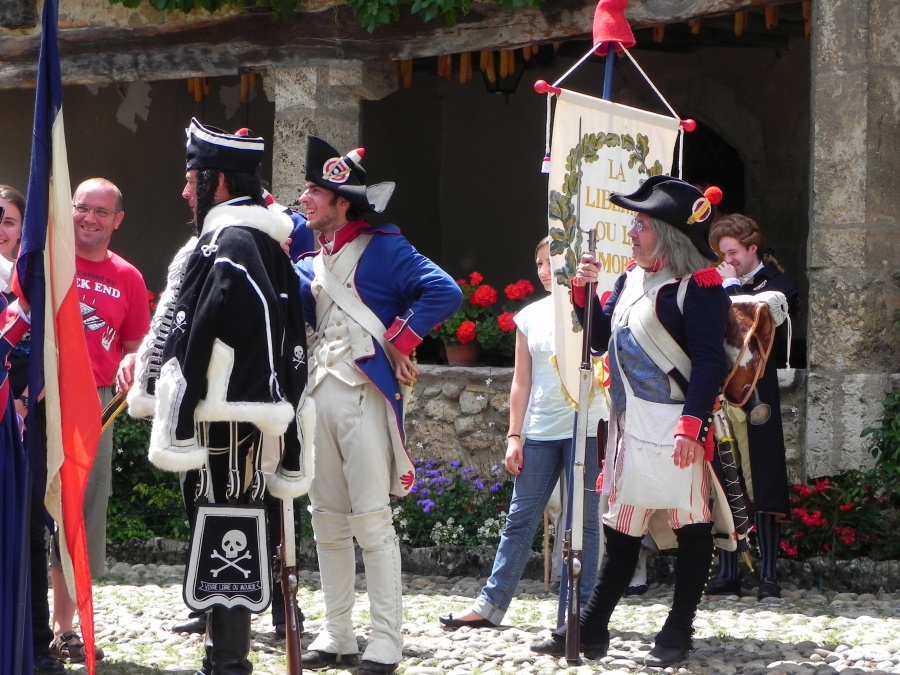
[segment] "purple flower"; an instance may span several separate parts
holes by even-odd
[[[461,474],[466,475],[472,473],[476,470],[475,469],[471,467],[467,467],[462,469]]]
[[[423,496],[427,496],[430,492],[431,491],[427,488],[425,488],[423,487],[419,492],[419,494]]]
[[[459,461],[455,461],[455,460],[450,462],[450,466],[455,467],[459,467],[461,463]]]
[[[475,479],[472,484],[475,488],[479,490],[483,490],[484,489],[484,485],[479,479]]]
[[[427,500],[421,500],[416,503],[422,508],[423,513],[429,513],[435,505],[433,501],[425,499]]]
[[[490,488],[490,492],[498,492],[501,488],[502,487],[501,483],[497,482],[498,483],[494,483]]]

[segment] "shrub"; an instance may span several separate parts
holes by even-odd
[[[787,557],[803,559],[822,556],[833,559],[849,559],[866,556],[877,560],[895,558],[900,552],[900,545],[894,537],[884,537],[896,526],[897,514],[886,494],[877,472],[853,470],[834,476],[817,478],[805,484],[795,484],[791,491],[791,519],[785,526],[781,544],[783,552]]]
[[[416,482],[409,496],[394,502],[393,507],[395,526],[403,542],[414,547],[447,544],[474,546],[497,544],[505,521],[513,484],[502,467],[497,464],[486,469],[464,466],[461,462],[417,459],[415,463],[417,472]]]
[[[135,538],[145,539],[160,537],[185,540],[189,535],[186,514],[176,473],[159,470],[151,464],[147,457],[150,423],[122,414],[115,420],[113,445],[114,449],[112,484],[113,494],[109,501],[107,537],[115,541],[125,541]]]

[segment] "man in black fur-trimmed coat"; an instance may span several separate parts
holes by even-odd
[[[210,502],[246,504],[253,479],[253,454],[262,450],[262,436],[279,438],[283,449],[276,473],[268,478],[269,492],[283,500],[304,494],[310,485],[314,412],[305,394],[307,374],[305,330],[297,274],[281,246],[294,228],[289,216],[267,209],[257,171],[263,154],[263,141],[244,129],[232,135],[192,120],[188,133],[185,197],[194,212],[200,235],[192,251],[181,250],[169,272],[170,281],[134,371],[135,390],[129,397],[132,414],[140,414],[142,405],[156,397],[150,445],[150,460],[165,470],[182,471],[208,466],[210,473]],[[250,612],[242,607],[213,606],[209,613],[205,660],[198,675],[248,675],[253,669],[247,658],[250,647]],[[236,452],[241,484],[229,493],[229,452]]]

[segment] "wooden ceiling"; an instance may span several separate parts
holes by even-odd
[[[303,13],[274,22],[270,14],[257,11],[206,21],[134,28],[82,28],[60,30],[60,50],[65,84],[220,76],[273,67],[291,67],[326,64],[338,60],[385,60],[400,61],[487,50],[520,49],[527,45],[589,41],[595,4],[592,0],[547,0],[541,9],[504,10],[499,3],[473,3],[471,11],[452,27],[435,20],[427,24],[410,14],[370,34],[360,27],[348,6],[342,4],[314,13]],[[632,0],[626,14],[641,47],[686,51],[710,44],[741,47],[774,45],[804,31],[803,3],[766,0]],[[33,86],[39,47],[39,35],[5,31],[0,42],[0,88]],[[777,27],[765,28],[765,7],[779,7]],[[734,36],[735,12],[747,12],[742,36]],[[0,0],[0,17],[4,6],[24,0]],[[687,21],[701,21],[696,36]]]

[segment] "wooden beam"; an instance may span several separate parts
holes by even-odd
[[[316,13],[298,13],[295,17],[274,22],[270,14],[253,12],[215,20],[128,29],[116,28],[65,29],[60,32],[61,73],[66,84],[77,84],[232,75],[240,70],[319,65],[345,60],[398,60],[485,49],[514,48],[529,44],[590,38],[595,0],[548,0],[543,7],[506,11],[497,3],[473,3],[471,11],[452,27],[437,20],[424,24],[418,16],[405,15],[400,21],[378,28],[371,34],[361,28],[347,5],[338,5]],[[633,27],[638,28],[730,13],[742,9],[772,4],[772,0],[633,0],[625,15]],[[39,35],[5,36],[0,41],[0,88],[33,86],[39,47]],[[0,0],[0,2],[28,2],[34,0]]]

